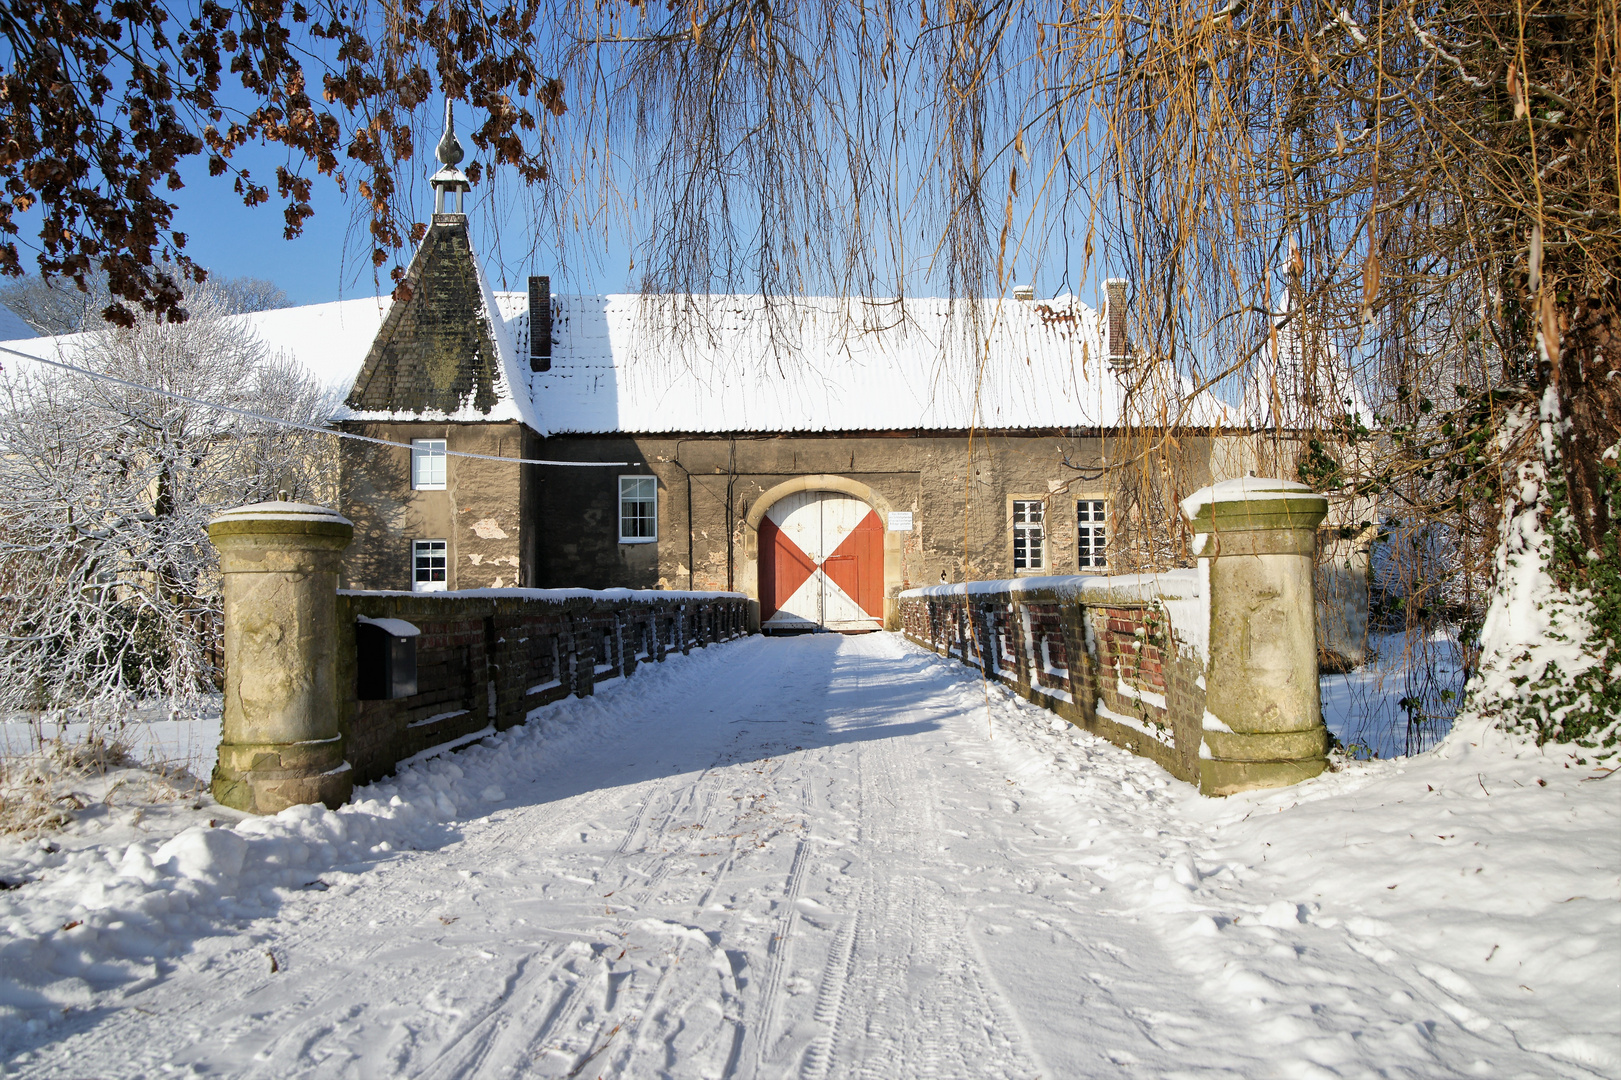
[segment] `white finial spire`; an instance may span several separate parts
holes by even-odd
[[[435,214],[463,214],[463,195],[471,186],[466,176],[455,167],[464,157],[464,151],[455,134],[452,102],[447,93],[445,105],[445,131],[436,148],[435,155],[441,166],[431,179],[435,194]],[[447,208],[446,192],[453,193],[453,199]]]
[[[445,105],[445,127],[443,136],[436,149],[436,158],[444,166],[454,167],[464,158],[464,150],[456,138],[453,114],[453,102],[447,95]]]

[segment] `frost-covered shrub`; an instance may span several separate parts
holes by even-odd
[[[169,393],[161,395],[42,366],[0,376],[0,709],[53,709],[110,694],[189,694],[214,681],[219,612],[217,557],[206,536],[206,522],[223,507],[275,497],[278,489],[307,498],[328,467],[330,436],[304,433],[180,400],[172,394],[303,422],[321,421],[328,412],[321,390],[298,366],[269,354],[247,324],[211,293],[189,297],[190,321],[101,331],[63,340],[60,360]]]

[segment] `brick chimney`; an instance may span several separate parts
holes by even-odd
[[[535,372],[548,371],[551,365],[552,345],[552,324],[550,284],[548,276],[531,276],[528,280],[529,306],[529,349],[531,370]]]
[[[1127,292],[1130,280],[1122,278],[1110,278],[1105,281],[1105,351],[1109,364],[1118,371],[1129,368],[1132,362],[1131,349],[1127,334]]]

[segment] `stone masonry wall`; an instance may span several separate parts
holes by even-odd
[[[916,643],[975,667],[1072,723],[1132,752],[1151,758],[1180,779],[1198,783],[1204,709],[1203,663],[1176,635],[1164,610],[1151,600],[1103,595],[1091,601],[1057,588],[1017,587],[1011,582],[981,582],[968,592],[942,596],[922,590],[901,594],[902,631]]]
[[[599,682],[633,675],[639,665],[748,634],[748,600],[736,594],[668,593],[615,596],[482,591],[426,594],[346,592],[338,594],[339,666],[344,747],[358,785],[392,774],[397,763],[423,751],[522,723],[534,709],[569,696],[590,696]],[[418,694],[402,699],[359,701],[356,696],[355,624],[359,616],[404,619],[421,630],[417,643]]]
[[[535,540],[535,520],[522,509],[531,500],[537,467],[452,456],[446,462],[446,486],[440,490],[417,490],[412,488],[410,442],[414,439],[444,439],[449,450],[504,458],[531,457],[533,435],[519,423],[367,423],[348,421],[345,430],[405,445],[396,447],[343,439],[339,452],[343,512],[355,525],[355,539],[344,556],[343,587],[370,590],[411,590],[413,540],[446,539],[450,590],[532,586],[522,574]]]
[[[937,582],[1001,578],[1012,575],[1011,499],[1033,499],[1047,502],[1046,573],[1077,573],[1076,500],[1112,497],[1106,486],[1054,486],[1072,474],[1064,464],[1099,465],[1105,460],[1106,440],[1093,434],[965,433],[828,434],[780,433],[726,436],[632,436],[556,435],[538,441],[536,456],[564,460],[623,460],[643,463],[618,472],[655,476],[658,481],[659,543],[620,545],[617,535],[617,474],[609,469],[549,469],[537,486],[538,561],[534,583],[541,587],[561,586],[752,590],[756,583],[744,573],[749,547],[744,524],[759,498],[784,481],[810,474],[834,475],[865,484],[893,510],[913,513],[891,584],[893,589]],[[1211,481],[1203,462],[1208,439],[1188,437],[1183,483],[1189,491]]]

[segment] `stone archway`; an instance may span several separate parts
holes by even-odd
[[[891,507],[888,500],[865,483],[832,474],[812,474],[792,478],[768,489],[752,504],[743,522],[741,550],[736,586],[738,590],[760,602],[760,538],[761,526],[772,507],[788,496],[800,493],[821,491],[841,493],[861,500],[875,512],[881,521],[887,523]],[[905,534],[888,532],[887,527],[883,534],[883,621],[886,629],[898,629],[898,609],[895,599],[902,583],[902,548]]]

